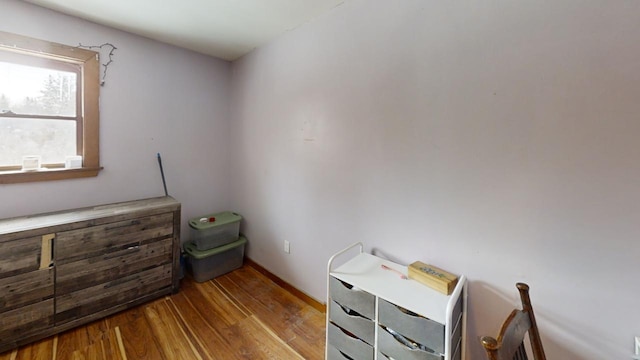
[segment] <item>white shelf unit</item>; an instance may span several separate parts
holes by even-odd
[[[466,346],[467,285],[465,276],[461,275],[455,288],[450,295],[445,295],[414,280],[402,279],[401,274],[407,277],[407,267],[364,252],[363,243],[356,243],[331,256],[327,268],[327,310],[326,360],[365,359],[384,360],[388,359],[435,360],[465,360]],[[334,260],[358,247],[358,253],[336,269],[332,268]],[[384,269],[383,265],[391,269]]]

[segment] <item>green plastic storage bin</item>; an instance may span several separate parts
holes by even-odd
[[[191,241],[193,241],[197,250],[203,251],[211,249],[234,242],[239,239],[239,228],[242,217],[238,214],[234,212],[227,211],[225,212],[213,213],[190,219],[188,223],[191,230]]]
[[[247,240],[244,236],[239,236],[238,240],[228,244],[211,249],[202,251],[198,250],[194,242],[188,242],[184,244],[184,249],[187,256],[187,262],[194,279],[198,282],[204,282],[239,268],[243,266],[244,251]]]

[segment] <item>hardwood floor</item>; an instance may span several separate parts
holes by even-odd
[[[100,359],[106,360],[117,359],[135,360],[140,359],[225,359],[323,359],[325,339],[325,314],[281,287],[253,267],[246,265],[239,269],[207,282],[197,283],[188,277],[182,280],[180,292],[43,340],[0,355],[0,360],[27,359],[31,360]]]

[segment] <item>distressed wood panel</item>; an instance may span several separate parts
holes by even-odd
[[[57,266],[56,274],[56,295],[63,295],[102,283],[109,282],[124,277],[155,267],[166,264],[171,264],[173,259],[173,239],[167,238],[156,242],[124,249],[115,252],[70,263]]]
[[[128,302],[159,289],[170,287],[172,280],[171,276],[172,268],[171,263],[163,266],[151,269],[140,273],[127,276],[107,283],[94,286],[78,291],[58,297],[56,303],[56,325],[113,307],[119,304]]]
[[[0,219],[0,242],[50,233],[66,231],[131,219],[180,210],[181,204],[171,197],[158,197],[153,198],[74,209],[6,219]]]
[[[33,333],[51,326],[53,322],[53,316],[54,310],[53,299],[50,299],[3,313],[0,317],[0,338],[4,342],[10,339],[16,339],[27,334]]]
[[[0,315],[5,312],[49,298],[53,297],[54,293],[53,268],[48,269],[38,270],[8,278],[0,279]]]
[[[31,237],[7,242],[0,240],[0,279],[39,269],[40,264],[41,242],[41,237]]]
[[[156,239],[173,235],[173,213],[163,214],[129,220],[58,233],[55,246],[55,254],[56,264],[60,265],[82,259],[111,253],[133,246],[138,246],[152,241]]]

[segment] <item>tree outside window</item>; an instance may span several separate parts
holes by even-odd
[[[99,169],[98,134],[99,124],[98,117],[99,69],[98,56],[96,52],[0,32],[0,183],[51,180],[77,177],[96,176]],[[42,167],[37,173],[25,174],[22,170],[23,157],[33,155],[40,156]],[[83,156],[82,169],[65,169],[65,159],[70,156]]]

